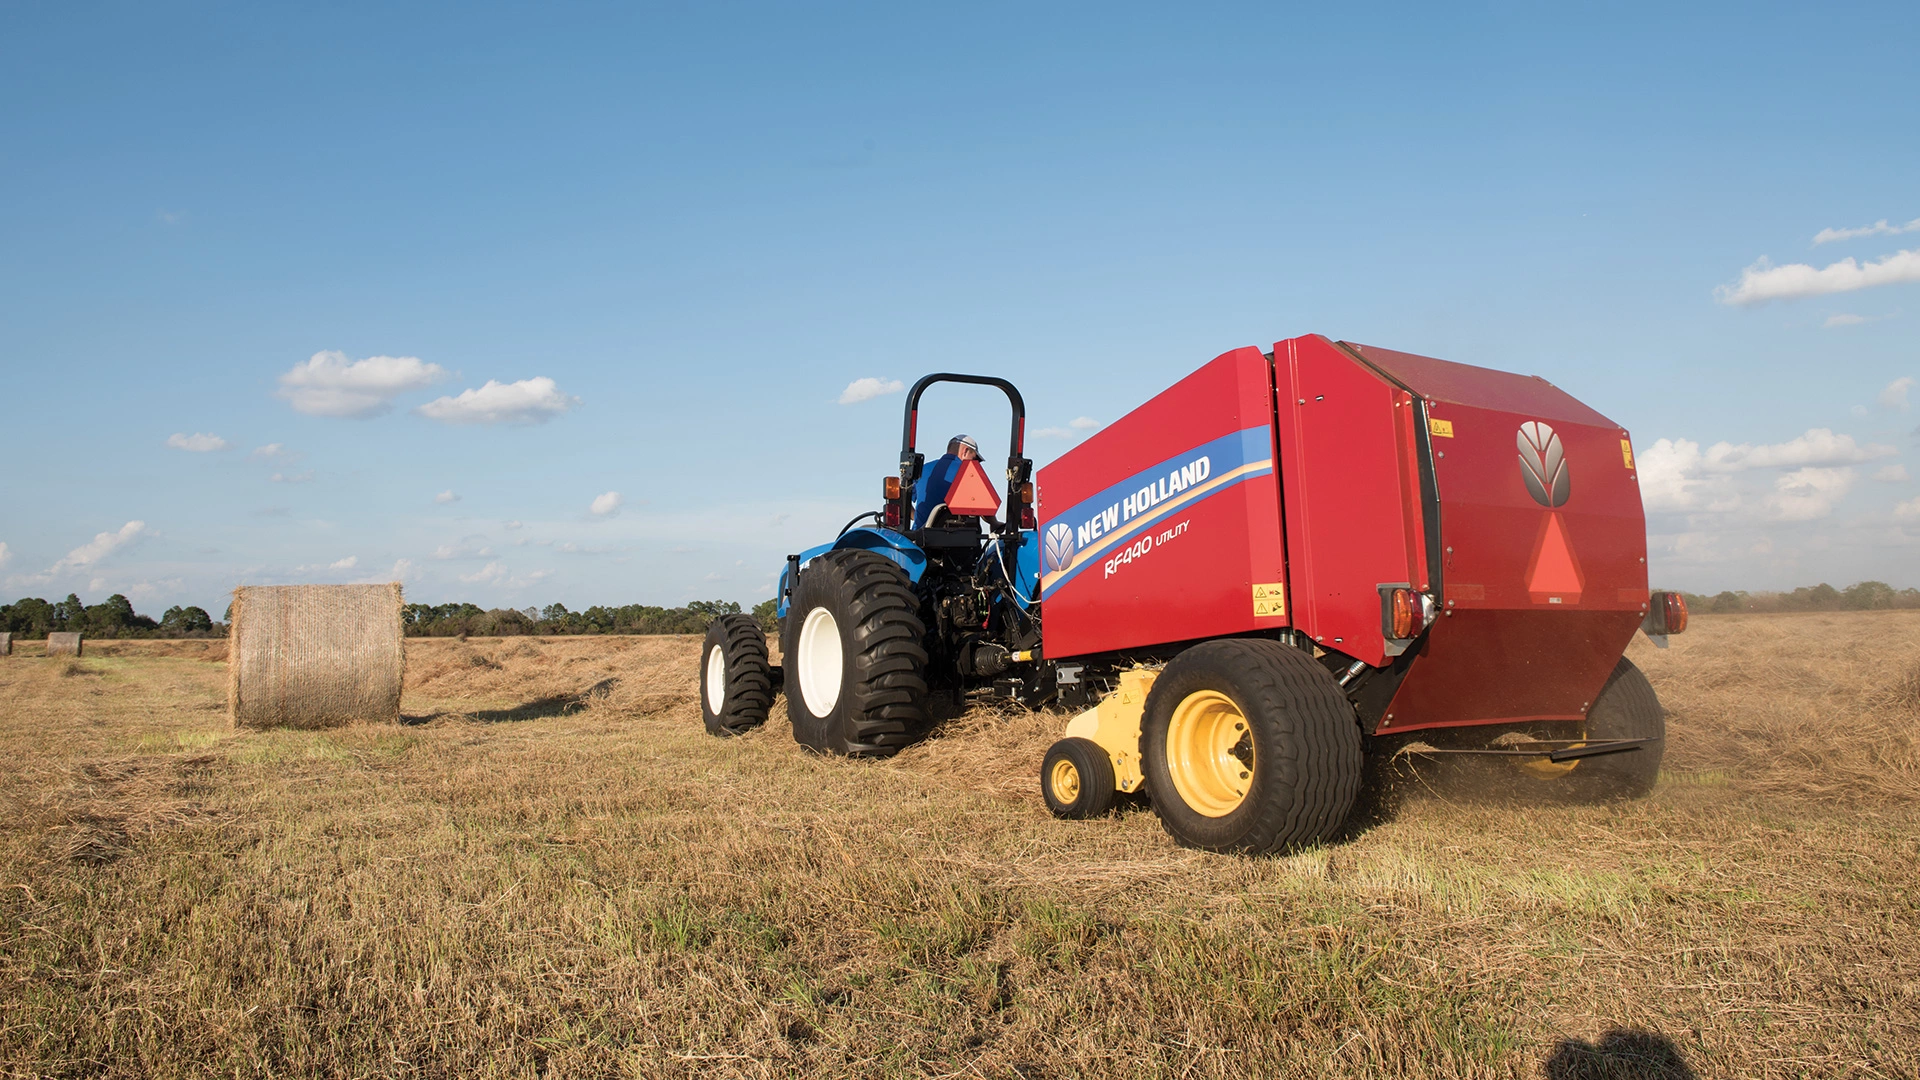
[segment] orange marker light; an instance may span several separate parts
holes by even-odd
[[[1666,632],[1670,634],[1682,633],[1686,628],[1688,621],[1688,613],[1683,595],[1677,592],[1668,592],[1663,595],[1663,603]]]
[[[1396,639],[1411,639],[1421,627],[1420,606],[1414,592],[1410,589],[1398,588],[1391,592],[1391,636]]]
[[[883,497],[888,500],[895,500],[900,497],[901,483],[899,476],[890,476],[885,477],[883,484]]]

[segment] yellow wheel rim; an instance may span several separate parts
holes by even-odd
[[[1534,759],[1523,759],[1520,763],[1522,768],[1532,775],[1544,779],[1554,779],[1566,776],[1576,769],[1582,759],[1576,759],[1556,763],[1544,757]],[[1569,748],[1585,746],[1585,742],[1572,743]]]
[[[1249,721],[1233,701],[1217,691],[1203,690],[1189,695],[1175,706],[1167,734],[1167,762],[1176,791],[1188,807],[1207,817],[1225,817],[1245,801],[1255,766],[1255,753]]]
[[[1051,769],[1049,782],[1056,800],[1064,806],[1069,806],[1077,800],[1081,790],[1081,778],[1076,766],[1069,760],[1062,759],[1056,762]]]

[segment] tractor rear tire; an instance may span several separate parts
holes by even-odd
[[[1168,833],[1183,846],[1224,853],[1270,854],[1319,843],[1335,834],[1349,814],[1361,782],[1363,766],[1361,735],[1353,709],[1327,670],[1302,650],[1264,639],[1227,639],[1203,643],[1177,655],[1154,682],[1144,707],[1140,752],[1152,805]]]
[[[866,550],[839,550],[810,560],[796,582],[784,623],[783,652],[788,711],[797,743],[823,753],[861,757],[889,757],[922,735],[927,725],[925,628],[907,572],[885,556]]]
[[[766,722],[772,703],[773,678],[764,632],[750,614],[721,615],[709,623],[703,647],[700,669],[700,698],[704,725],[709,734],[722,737],[741,735]]]
[[[1111,811],[1115,802],[1116,786],[1112,763],[1104,747],[1085,738],[1071,737],[1056,741],[1044,755],[1041,770],[1042,796],[1055,817],[1071,820],[1082,820],[1102,816]]]
[[[1588,713],[1586,735],[1590,740],[1653,739],[1639,749],[1581,759],[1564,779],[1571,797],[1581,802],[1599,802],[1646,797],[1654,789],[1664,756],[1666,714],[1644,673],[1623,656]]]

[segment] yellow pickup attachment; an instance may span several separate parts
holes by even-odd
[[[1119,688],[1103,697],[1096,706],[1077,715],[1067,726],[1064,736],[1088,739],[1104,749],[1112,763],[1117,791],[1133,792],[1139,789],[1144,779],[1139,758],[1140,733],[1146,698],[1159,672],[1153,669],[1136,668],[1121,672]]]

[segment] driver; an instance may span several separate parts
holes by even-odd
[[[914,495],[915,513],[912,527],[916,530],[924,528],[933,510],[944,503],[945,493],[950,490],[964,462],[980,459],[977,443],[970,435],[960,434],[949,440],[946,453],[926,467],[915,487]]]

